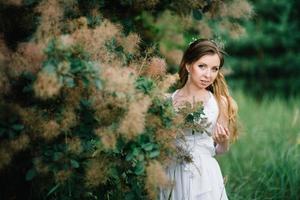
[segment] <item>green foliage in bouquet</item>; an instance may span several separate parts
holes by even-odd
[[[205,117],[203,103],[201,102],[193,102],[193,104],[186,102],[183,106],[178,109],[178,113],[180,113],[184,118],[184,123],[182,126],[183,128],[190,129],[192,130],[192,134],[196,133],[202,133],[206,132],[207,134],[206,127],[207,129],[210,125],[211,124],[207,122],[207,118]]]

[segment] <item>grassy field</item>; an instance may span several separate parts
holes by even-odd
[[[238,103],[240,120],[242,127],[241,135],[238,141],[231,146],[230,152],[217,157],[221,166],[223,174],[227,179],[226,188],[230,200],[266,200],[270,199],[275,200],[300,200],[300,99],[292,99],[287,101],[277,98],[264,98],[261,102],[257,102],[252,98],[245,96],[241,92],[237,92],[233,95]]]

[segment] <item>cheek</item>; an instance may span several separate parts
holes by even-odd
[[[212,79],[214,82],[217,77],[218,75],[218,72],[213,72],[212,75]]]
[[[198,67],[199,68],[195,67],[193,68],[192,68],[191,72],[193,75],[198,77],[203,75],[203,70],[202,70]]]

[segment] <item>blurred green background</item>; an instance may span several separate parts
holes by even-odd
[[[237,41],[230,40],[227,46],[227,50],[230,54],[227,65],[231,66],[234,72],[230,78],[238,81],[232,83],[233,88],[242,86],[245,92],[253,94],[257,97],[261,97],[265,95],[280,95],[284,97],[299,95],[300,78],[299,42],[300,36],[299,13],[296,8],[300,6],[298,1],[271,1],[263,0],[261,1],[253,1],[255,13],[252,19],[246,22],[244,25],[246,32],[246,36],[241,38]]]
[[[300,198],[299,188],[300,184],[300,119],[299,98],[291,98],[287,101],[277,97],[266,97],[259,101],[241,91],[235,91],[234,95],[239,105],[239,112],[242,131],[240,138],[236,143],[232,145],[229,153],[218,157],[224,175],[227,179],[227,189],[230,199],[242,200],[243,199],[275,199],[279,200],[284,199],[291,199],[295,200]]]
[[[125,34],[136,31],[141,37],[141,52],[150,56],[160,56],[166,59],[169,73],[176,73],[183,49],[195,38],[208,37],[213,39],[225,47],[227,54],[225,64],[226,79],[229,83],[232,94],[239,106],[239,112],[241,127],[241,135],[238,141],[232,145],[230,152],[217,158],[220,162],[223,174],[227,179],[227,192],[231,200],[254,199],[260,200],[264,199],[287,199],[295,200],[300,199],[300,99],[299,91],[300,85],[300,30],[299,13],[300,1],[294,0],[248,0],[249,5],[243,1],[227,1],[233,4],[230,10],[219,9],[213,10],[212,1],[200,1],[204,2],[200,10],[189,6],[181,1],[161,1],[157,5],[154,0],[147,3],[140,1],[102,1],[93,0],[89,1],[77,0],[80,10],[67,9],[65,17],[71,19],[84,15],[89,19],[89,26],[97,25],[104,18],[108,18],[114,22],[122,24]],[[6,43],[11,49],[15,49],[20,42],[29,40],[37,25],[38,17],[37,13],[33,12],[33,8],[38,4],[40,0],[26,0],[22,6],[11,5],[0,1],[0,30]],[[91,14],[92,8],[96,8],[102,13],[100,17]],[[188,1],[192,6],[194,1]],[[151,2],[156,5],[152,7]]]

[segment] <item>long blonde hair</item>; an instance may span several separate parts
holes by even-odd
[[[209,54],[217,54],[220,59],[220,69],[221,69],[224,63],[224,56],[225,52],[220,49],[216,44],[216,43],[210,40],[206,39],[199,39],[190,44],[184,53],[179,67],[180,87],[181,89],[185,85],[188,79],[188,72],[186,68],[186,64],[192,64],[203,56]],[[238,107],[236,103],[229,93],[228,87],[226,82],[224,76],[221,71],[219,72],[213,84],[207,88],[209,89],[215,96],[219,106],[220,110],[227,109],[228,113],[229,124],[230,136],[231,141],[235,141],[238,137],[237,122],[237,115]],[[225,97],[227,101],[227,108],[222,107],[224,100]]]
[[[228,87],[223,74],[220,71],[217,76],[217,77],[212,85],[213,86],[209,88],[214,94],[216,98],[220,108],[221,109],[225,109],[227,108],[222,108],[220,105],[225,105],[221,103],[223,97],[225,97],[226,98],[229,123],[229,128],[231,135],[231,141],[235,141],[236,140],[238,136],[237,124],[237,115],[238,107],[236,103],[229,93]]]

